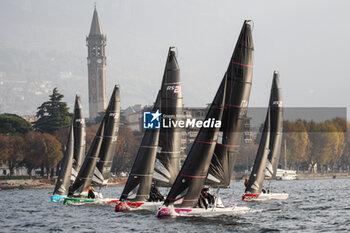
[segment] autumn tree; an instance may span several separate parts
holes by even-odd
[[[300,120],[295,121],[297,122],[283,121],[283,138],[285,139],[286,145],[287,164],[289,167],[294,166],[299,167],[301,163],[307,161],[306,155],[307,157],[308,148],[310,144],[309,136],[304,122]],[[281,158],[279,162],[282,162]]]
[[[99,124],[94,124],[96,125],[93,125],[86,127],[86,146],[87,150],[89,149],[94,138],[99,127]]]
[[[48,97],[50,97],[49,101],[44,102],[42,105],[37,108],[36,116],[39,118],[33,125],[36,131],[52,134],[57,130],[61,128],[69,127],[71,120],[71,115],[68,111],[67,103],[62,101],[64,95],[60,94],[57,88],[53,88],[53,93]]]
[[[316,162],[320,169],[323,173],[325,167],[330,163],[336,163],[340,158],[339,154],[342,154],[344,147],[342,140],[344,141],[344,137],[341,136],[343,132],[339,133],[337,127],[333,124],[329,122],[317,123],[312,122],[311,129],[310,127],[311,132],[309,134],[310,140],[312,144],[309,159],[309,161],[313,166]]]
[[[0,138],[0,154],[2,155],[2,159],[7,162],[6,163],[9,167],[10,172],[10,176],[13,176],[14,172],[14,168],[18,167],[21,162],[23,161],[24,157],[24,140],[22,137],[18,136],[9,136],[1,135]]]
[[[346,131],[344,134],[344,148],[343,153],[339,161],[339,167],[347,171],[349,171],[350,165],[350,124],[348,123],[346,123]]]
[[[118,172],[129,172],[135,159],[137,153],[141,142],[141,136],[135,136],[132,131],[130,127],[126,126],[122,126],[119,130],[117,143],[115,157],[113,160],[112,170]]]
[[[49,175],[49,171],[57,166],[57,165],[63,157],[63,154],[61,150],[61,143],[52,135],[45,133],[42,135],[43,139],[44,148],[43,159],[43,164],[46,168],[47,174],[48,177]],[[53,171],[51,171],[52,175]]]
[[[25,138],[25,156],[23,162],[27,168],[28,170],[29,177],[31,178],[31,176],[32,170],[40,166],[44,161],[44,142],[42,133],[38,132],[29,132],[29,133],[25,135],[24,140]]]

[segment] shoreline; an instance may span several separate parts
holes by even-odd
[[[11,180],[0,180],[0,191],[3,190],[22,189],[20,190],[29,189],[54,189],[55,185],[56,179],[15,179]],[[111,177],[107,186],[111,186],[112,187],[125,185],[127,178],[128,177]]]
[[[55,185],[55,179],[15,179],[13,180],[0,180],[0,190],[25,189],[54,189]],[[318,173],[298,173],[298,180],[308,180],[331,179],[341,179],[350,178],[350,173],[346,172],[341,173],[326,173],[322,174]],[[124,186],[127,180],[127,177],[111,177],[107,186],[107,187]],[[243,180],[241,179],[236,179],[232,181],[236,181],[238,182]]]

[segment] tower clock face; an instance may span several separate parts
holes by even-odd
[[[100,59],[97,59],[97,63],[100,63],[98,64],[102,63],[102,59],[98,58]]]

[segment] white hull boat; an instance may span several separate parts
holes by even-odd
[[[241,214],[246,213],[250,211],[250,207],[240,206],[218,207],[210,208],[204,209],[206,208],[177,208],[173,206],[169,206],[167,207],[162,207],[157,213],[157,217],[162,217],[169,216],[173,217],[184,216],[190,216],[194,217],[195,216],[210,217],[224,215],[230,215]]]

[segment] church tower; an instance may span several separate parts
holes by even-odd
[[[105,111],[106,107],[106,58],[105,54],[106,38],[103,34],[98,15],[95,5],[89,36],[87,36],[86,41],[88,49],[87,66],[88,64],[88,77],[89,99],[89,116],[92,121],[97,117],[99,112]]]

